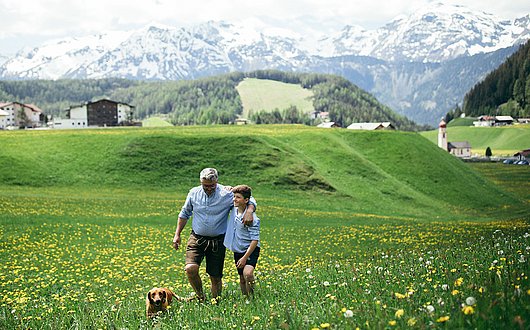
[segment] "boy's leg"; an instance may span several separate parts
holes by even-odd
[[[248,293],[247,288],[246,281],[243,274],[241,274],[240,276],[239,274],[240,280],[240,288],[243,295],[247,295]]]
[[[254,286],[255,282],[254,273],[254,266],[250,265],[246,265],[243,270],[243,277],[245,282],[246,290],[246,294],[253,294],[254,292]]]

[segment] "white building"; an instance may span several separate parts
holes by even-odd
[[[6,111],[0,109],[0,129],[5,129],[7,126],[7,118],[9,115],[10,114]]]
[[[389,122],[365,122],[361,123],[353,123],[347,127],[347,129],[364,130],[393,130],[396,128]]]
[[[40,119],[42,112],[39,108],[34,105],[30,104],[25,104],[17,102],[9,102],[7,103],[0,103],[0,110],[4,110],[3,111],[8,114],[1,117],[3,117],[4,128],[34,127],[37,127],[41,125],[41,121]]]
[[[119,126],[131,121],[134,107],[127,104],[104,99],[79,105],[72,106],[67,110],[66,119],[54,119],[53,128],[76,128],[99,127],[104,127]]]

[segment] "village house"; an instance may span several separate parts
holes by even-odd
[[[317,126],[317,127],[322,128],[341,128],[339,127],[341,126],[334,122],[324,122],[318,125]]]
[[[6,111],[0,109],[0,129],[5,129],[7,125],[6,122],[7,122],[7,118],[9,115],[10,114]]]
[[[17,102],[8,102],[6,103],[0,103],[0,110],[3,112],[0,115],[0,128],[4,129],[25,128],[30,128],[37,127],[41,126],[42,121],[41,118],[42,114],[42,110],[34,105],[30,104],[25,104]]]
[[[526,160],[526,158],[530,156],[530,149],[524,149],[526,150],[522,150],[514,154],[514,156],[518,161],[522,160]]]
[[[131,122],[134,106],[105,99],[104,99],[84,104],[72,106],[66,110],[66,119],[54,119],[53,128],[76,128],[99,127],[120,126]]]
[[[362,123],[353,123],[347,127],[347,129],[364,130],[395,130],[395,127],[389,122],[378,122],[372,123],[368,122],[364,122]]]
[[[474,127],[483,127],[500,126],[511,125],[515,122],[514,121],[513,117],[509,116],[492,116],[482,115],[477,118],[478,120],[473,122]]]

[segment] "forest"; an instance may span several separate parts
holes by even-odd
[[[140,81],[120,79],[76,80],[36,80],[0,81],[0,101],[9,102],[13,101],[34,104],[43,110],[45,114],[57,117],[64,117],[64,112],[72,106],[104,98],[133,105],[135,109],[134,119],[139,120],[155,115],[164,115],[175,125],[193,125],[226,124],[234,122],[243,111],[242,104],[236,86],[245,78],[266,79],[301,85],[314,93],[313,105],[316,112],[329,112],[329,119],[344,127],[354,122],[377,122],[390,121],[398,129],[415,131],[428,128],[412,121],[380,103],[371,95],[344,78],[334,75],[310,73],[296,73],[273,70],[261,70],[247,73],[237,72],[194,80],[168,81]],[[272,111],[255,111],[249,119],[259,124],[276,123],[301,123],[311,125],[316,123],[306,114],[301,113],[295,106]]]
[[[507,115],[517,118],[525,118],[530,117],[530,40],[524,44],[501,65],[495,70],[488,74],[484,80],[476,85],[465,95],[462,110],[467,116],[476,117],[482,115]]]

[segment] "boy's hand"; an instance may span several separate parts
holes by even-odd
[[[238,268],[244,268],[244,267],[246,264],[247,258],[243,257],[237,261],[236,266]]]

